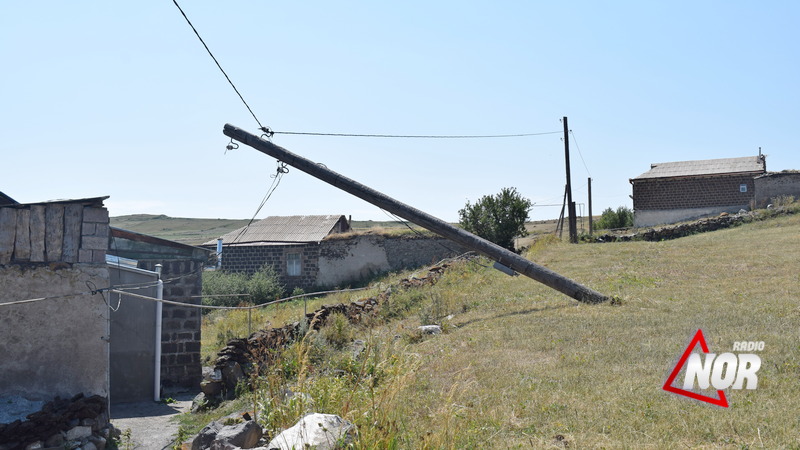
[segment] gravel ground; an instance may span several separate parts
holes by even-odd
[[[131,448],[139,450],[159,450],[171,447],[179,426],[176,420],[176,416],[190,409],[194,394],[181,394],[173,396],[177,401],[170,404],[152,402],[126,403],[111,406],[111,421],[120,431],[131,430]],[[126,448],[123,441],[121,448]]]

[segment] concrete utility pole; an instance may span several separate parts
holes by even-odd
[[[385,195],[314,162],[292,153],[281,147],[232,125],[226,124],[223,131],[225,135],[319,179],[394,214],[486,256],[497,262],[563,293],[580,302],[592,304],[609,300],[606,296],[530,261],[504,248]]]
[[[565,115],[563,118],[565,153],[566,176],[567,192],[567,204],[569,220],[569,237],[571,243],[578,243],[576,210],[572,195],[571,174],[570,166],[569,143],[569,135],[568,120]]]

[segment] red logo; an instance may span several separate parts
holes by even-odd
[[[709,397],[689,390],[679,388],[672,386],[677,376],[686,363],[695,346],[699,343],[702,351],[707,354],[710,353],[702,330],[698,330],[667,379],[663,386],[663,390],[708,403],[727,408],[729,405],[723,390],[717,390],[718,398]]]

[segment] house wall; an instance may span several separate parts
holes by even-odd
[[[633,180],[633,196],[634,210],[671,210],[699,208],[710,208],[735,205],[748,205],[754,196],[755,186],[752,174],[696,177]],[[748,187],[745,193],[740,192],[740,184],[744,184]]]
[[[112,237],[109,247],[109,253],[138,261],[138,268],[154,272],[157,264],[162,264],[162,279],[164,283],[163,299],[188,304],[199,304],[202,291],[202,274],[210,253],[204,249],[114,228],[111,233]],[[201,327],[201,309],[164,304],[162,312],[162,333],[161,384],[164,392],[197,389],[202,378],[202,365],[200,357]]]
[[[162,336],[161,383],[164,391],[173,391],[182,388],[197,389],[202,379],[202,364],[200,356],[201,328],[201,314],[199,308],[186,307],[164,304],[162,312]],[[157,259],[139,260],[139,268],[155,272],[156,264],[162,264],[162,278],[164,282],[163,299],[190,304],[200,304],[202,289],[202,273],[204,269],[204,262],[181,259],[177,260],[166,259]]]
[[[155,342],[156,302],[129,296],[121,298],[116,294],[108,294],[110,303],[115,309],[111,311],[110,346],[110,399],[112,403],[153,400],[155,362],[154,358]],[[130,267],[108,264],[112,285],[151,285],[135,290],[137,294],[153,297],[157,296],[155,282],[158,278],[156,273]]]
[[[344,238],[337,237],[325,239],[320,243],[254,246],[226,246],[223,251],[222,262],[222,269],[226,271],[252,273],[265,264],[271,264],[279,275],[281,283],[290,291],[296,287],[308,290],[323,287],[334,287],[362,281],[383,273],[426,265],[468,251],[460,246],[446,239],[436,237],[363,235],[358,235]],[[286,254],[295,252],[302,253],[302,272],[300,276],[291,277],[286,274]]]
[[[795,199],[800,199],[800,173],[794,172],[783,172],[779,173],[773,173],[755,178],[755,202],[757,208],[765,208],[768,204],[773,203],[772,199],[784,195],[790,195],[795,197]]]
[[[634,226],[640,227],[671,223],[726,212],[737,212],[741,209],[748,209],[755,195],[755,183],[752,174],[738,174],[736,175],[688,177],[678,178],[643,179],[633,181]],[[747,186],[746,192],[741,192],[740,187],[743,184]]]
[[[290,291],[297,287],[307,289],[315,285],[318,274],[318,263],[320,247],[319,243],[302,243],[298,244],[270,245],[255,245],[225,246],[223,250],[221,270],[253,274],[266,264],[271,265],[279,277],[281,283]],[[300,253],[302,264],[300,276],[288,276],[286,257],[288,253]]]
[[[71,397],[78,393],[108,397],[109,335],[108,307],[103,294],[91,294],[90,289],[109,287],[109,272],[105,265],[105,252],[108,236],[108,213],[99,200],[94,202],[65,202],[54,204],[20,205],[0,208],[0,303],[43,297],[57,297],[61,298],[0,307],[0,392],[22,395],[30,399],[50,400],[55,396]]]

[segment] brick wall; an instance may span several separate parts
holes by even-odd
[[[319,244],[315,243],[305,244],[268,245],[260,246],[225,246],[223,250],[222,263],[222,270],[233,272],[240,272],[252,274],[257,271],[265,264],[271,265],[280,278],[280,282],[290,291],[297,287],[307,290],[315,285],[318,272]],[[287,265],[286,256],[290,253],[301,253],[301,276],[289,276],[287,272]]]
[[[167,390],[175,388],[197,388],[202,378],[202,366],[200,356],[201,328],[201,309],[164,304],[162,312],[162,341],[161,374],[162,387]],[[164,283],[163,299],[192,304],[200,304],[200,298],[192,298],[201,295],[203,262],[188,260],[151,259],[139,261],[139,268],[154,271],[156,264],[162,264],[162,279]]]
[[[748,205],[754,197],[755,188],[753,175],[744,174],[740,175],[708,176],[685,178],[653,179],[634,180],[633,187],[634,210],[660,210],[698,208],[735,205]],[[747,186],[747,192],[741,192],[739,187],[743,184]]]

